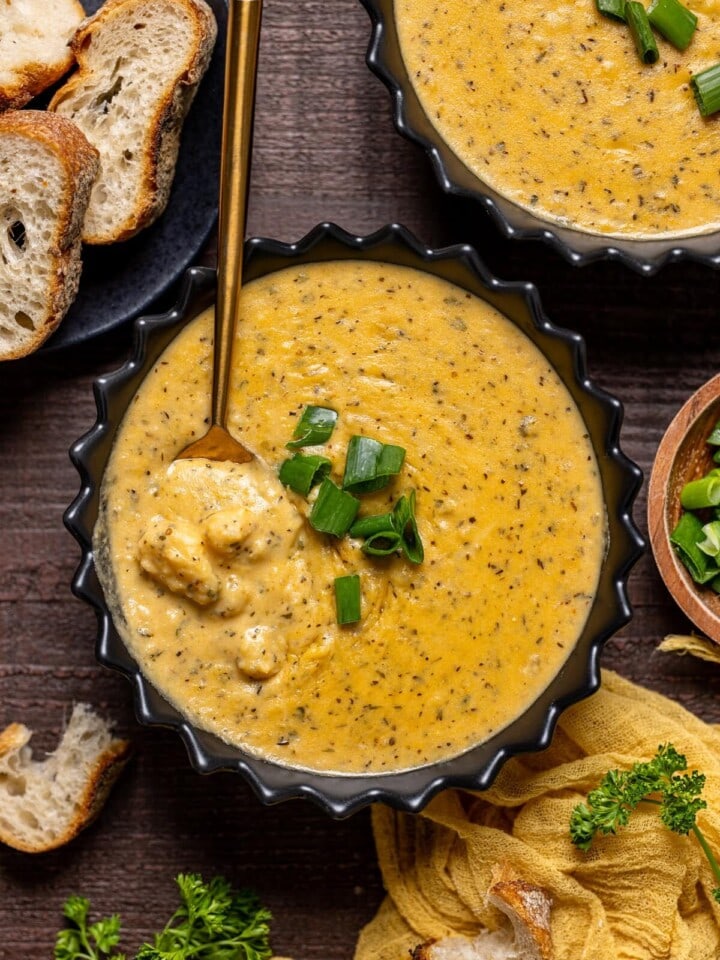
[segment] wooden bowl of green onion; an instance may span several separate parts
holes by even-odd
[[[660,443],[651,475],[648,494],[648,520],[650,541],[659,571],[670,593],[688,618],[711,639],[720,643],[720,373],[693,394],[675,416]]]

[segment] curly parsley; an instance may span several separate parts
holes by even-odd
[[[198,957],[207,960],[268,960],[273,955],[269,945],[269,930],[270,912],[261,906],[256,896],[248,891],[235,892],[223,878],[216,877],[206,884],[199,874],[180,874],[176,879],[180,894],[181,903],[162,931],[155,935],[153,944],[143,944],[136,956],[136,960],[193,960]],[[113,952],[119,943],[121,934],[121,919],[116,915],[89,924],[89,900],[74,895],[65,902],[63,912],[70,925],[57,934],[54,960],[126,960],[125,955]]]
[[[672,744],[659,745],[656,755],[649,761],[636,763],[627,771],[609,771],[596,789],[589,793],[586,804],[578,804],[573,810],[570,821],[570,833],[573,843],[584,851],[589,850],[596,833],[607,835],[626,825],[631,814],[641,802],[658,805],[661,821],[673,832],[683,835],[692,832],[702,847],[716,879],[720,883],[720,867],[696,821],[697,813],[707,807],[707,803],[701,796],[706,777],[698,772],[686,773],[687,763],[685,756],[679,754]],[[713,892],[713,897],[720,903],[720,885]]]

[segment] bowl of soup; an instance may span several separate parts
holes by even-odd
[[[625,579],[643,547],[630,513],[642,475],[618,448],[621,404],[588,381],[581,337],[551,326],[531,285],[494,280],[468,246],[429,251],[398,225],[360,239],[324,223],[297,244],[250,240],[233,360],[229,429],[255,456],[244,465],[174,458],[208,424],[212,358],[214,271],[192,269],[176,309],[138,322],[133,360],[96,383],[98,422],[70,451],[84,482],[65,519],[84,551],[73,589],[99,613],[98,657],[131,678],[140,719],[176,728],[198,770],[239,770],[265,802],[306,795],[337,817],[377,799],[416,811],[444,786],[487,787],[507,756],[548,745],[559,711],[597,688],[601,644],[630,618]],[[331,429],[313,433],[311,411],[332,417]],[[304,480],[293,484],[287,472],[299,467]]]
[[[668,261],[689,257],[717,267],[720,255],[720,191],[717,186],[719,116],[702,117],[689,84],[692,76],[716,64],[720,54],[720,13],[708,0],[692,0],[689,5],[699,19],[696,33],[683,53],[658,36],[659,59],[654,65],[641,62],[628,28],[599,14],[594,0],[557,5],[534,0],[448,0],[441,5],[427,0],[362,0],[374,23],[367,63],[391,90],[397,130],[424,147],[444,191],[481,201],[507,236],[546,240],[576,265],[607,257],[620,260],[643,273],[652,273]]]

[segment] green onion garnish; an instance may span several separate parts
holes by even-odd
[[[293,432],[293,440],[287,443],[286,447],[292,449],[318,444],[326,443],[333,431],[338,417],[337,411],[329,408],[314,406],[307,406]]]
[[[387,485],[391,477],[400,471],[405,457],[405,451],[402,447],[383,444],[371,438],[356,435],[351,438],[347,448],[345,468],[342,487],[357,493],[367,493],[381,489]]]
[[[315,530],[341,537],[345,535],[351,527],[359,509],[360,503],[355,497],[337,487],[328,477],[323,479],[309,517],[309,522]]]
[[[281,464],[278,475],[281,482],[296,492],[306,496],[312,488],[329,474],[331,467],[331,460],[318,455],[306,455],[297,453],[290,459],[286,460]]]
[[[717,64],[693,76],[690,81],[701,115],[706,117],[720,110],[720,64]]]
[[[354,538],[370,537],[377,533],[393,530],[393,513],[386,513],[379,515],[373,515],[361,518],[354,523],[349,531],[349,535]]]
[[[649,22],[672,44],[678,49],[682,51],[686,49],[690,42],[697,26],[697,16],[677,0],[653,0],[647,12]]]
[[[718,463],[720,463],[720,449],[713,454],[713,462]]]
[[[398,532],[392,529],[387,529],[376,532],[366,539],[361,548],[364,553],[374,556],[387,556],[395,552],[402,547],[402,535]]]
[[[706,443],[712,446],[720,446],[720,420],[715,425],[712,431],[708,437]]]
[[[625,23],[626,19],[625,12],[626,0],[596,0],[596,5],[599,12],[604,16],[611,19]]]
[[[407,559],[414,563],[421,563],[424,558],[424,549],[418,530],[415,515],[415,491],[411,491],[409,495],[400,497],[394,506],[392,513],[388,513],[361,518],[352,525],[349,532],[351,537],[366,537],[362,548],[364,552],[373,555],[388,555],[398,549],[402,550]]]
[[[720,568],[698,546],[698,542],[703,536],[702,523],[693,513],[684,513],[670,536],[670,541],[679,557],[696,583],[704,585],[720,575]]]
[[[705,540],[699,541],[697,543],[698,548],[708,556],[715,559],[717,564],[717,559],[720,552],[720,521],[715,520],[702,526],[702,533],[705,537]]]
[[[706,476],[697,480],[691,481],[684,485],[680,493],[681,504],[685,510],[696,510],[720,505],[720,476]]]
[[[413,489],[408,496],[402,496],[394,506],[393,515],[393,526],[401,535],[401,548],[407,559],[416,564],[422,563],[424,556],[424,549],[419,534],[415,514],[415,493]]]
[[[651,64],[656,63],[659,57],[659,52],[645,8],[638,0],[627,0],[625,7],[625,14],[628,25],[633,36],[638,54],[644,63]]]
[[[336,605],[337,622],[341,625],[354,623],[360,621],[361,611],[361,596],[360,579],[358,575],[349,575],[336,578],[334,582]]]

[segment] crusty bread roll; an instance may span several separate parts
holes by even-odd
[[[108,0],[95,15],[82,23],[71,44],[80,67],[54,96],[48,108],[74,121],[100,152],[101,166],[86,217],[83,240],[92,244],[105,244],[127,239],[154,221],[166,207],[174,174],[182,126],[199,83],[209,63],[217,31],[214,15],[204,0]]]
[[[76,704],[58,749],[41,761],[32,760],[32,751],[28,744],[33,733],[25,726],[14,722],[0,733],[0,841],[21,851],[35,853],[51,850],[68,842],[95,819],[129,755],[129,742],[112,737],[107,723],[84,704]]]
[[[74,63],[74,56],[68,43],[86,14],[78,0],[0,0],[0,111],[21,106],[60,79]]]
[[[475,937],[453,936],[421,944],[412,952],[412,960],[552,960],[554,954],[550,922],[551,900],[543,889],[520,878],[511,868],[504,864],[496,864],[492,872],[491,883],[486,896],[486,901],[499,909],[510,920],[510,927],[495,931],[483,930]]]
[[[23,110],[0,113],[0,360],[23,356],[37,348],[59,324],[77,293],[81,269],[81,235],[83,220],[98,167],[98,154],[74,125],[63,118],[40,111]]]

